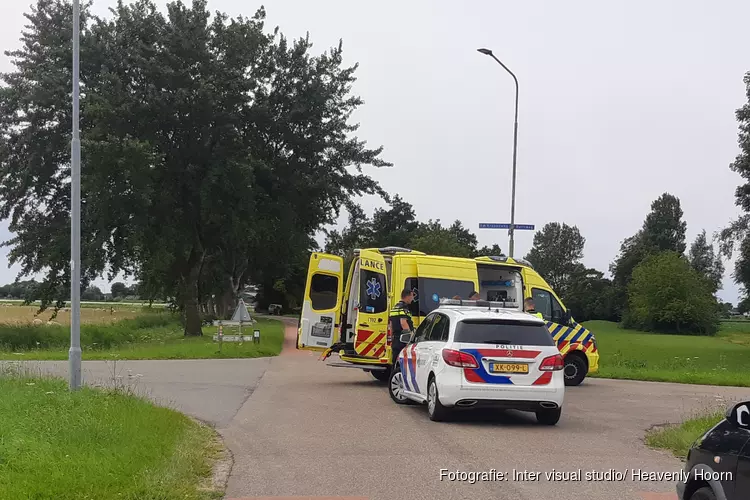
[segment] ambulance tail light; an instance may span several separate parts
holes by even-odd
[[[564,362],[562,356],[559,354],[555,354],[557,355],[550,356],[544,359],[541,363],[539,367],[539,371],[558,371],[564,369]]]
[[[450,349],[442,349],[442,355],[443,359],[449,366],[474,369],[479,368],[476,359],[471,355],[467,353]]]
[[[387,346],[391,346],[393,337],[392,328],[389,320],[387,329],[386,344]]]

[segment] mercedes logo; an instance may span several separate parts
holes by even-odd
[[[513,351],[509,350],[508,350],[506,354],[508,358],[513,356]]]

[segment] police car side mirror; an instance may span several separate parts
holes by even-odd
[[[728,411],[725,417],[727,421],[728,421],[737,427],[745,429],[750,429],[750,401],[746,401],[737,404],[730,409]]]
[[[411,341],[412,335],[408,333],[405,333],[400,335],[400,339],[401,343],[407,344]]]

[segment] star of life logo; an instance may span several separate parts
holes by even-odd
[[[366,282],[366,292],[368,296],[374,300],[380,297],[381,293],[381,287],[380,283],[375,279],[377,278],[373,278]]]

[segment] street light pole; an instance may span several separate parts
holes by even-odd
[[[73,114],[71,150],[71,292],[71,321],[69,359],[69,384],[70,390],[78,390],[81,386],[81,360],[82,356],[80,342],[80,237],[80,148],[79,125],[79,81],[80,7],[79,0],[73,0],[73,63],[72,73],[73,85],[72,92]]]
[[[495,56],[490,49],[480,48],[477,52],[490,56],[508,72],[512,77],[515,83],[515,106],[514,127],[513,150],[512,175],[511,220],[510,218],[509,241],[509,257],[514,257],[515,204],[516,190],[516,175],[517,141],[519,88],[518,81],[514,73]]]

